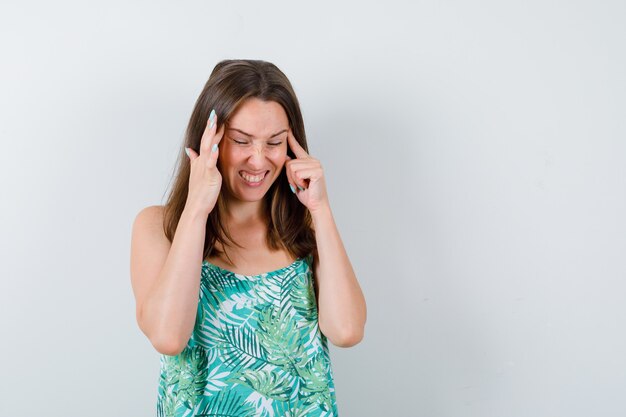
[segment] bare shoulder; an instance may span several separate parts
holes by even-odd
[[[167,247],[166,254],[169,249],[170,244],[165,234],[163,227],[164,206],[153,205],[142,209],[136,216],[133,224],[131,245],[133,250],[131,256],[144,254],[144,250],[149,251],[157,250],[161,248]]]
[[[168,255],[171,244],[165,234],[163,227],[163,220],[164,206],[150,206],[141,210],[136,216],[132,228],[130,262],[130,268],[131,282],[137,303],[138,308],[142,302],[145,294],[151,286],[160,272]]]
[[[158,223],[162,224],[163,220],[164,210],[164,206],[154,205],[143,208],[136,216],[135,221],[135,226],[139,223],[145,225],[146,223],[154,225]]]

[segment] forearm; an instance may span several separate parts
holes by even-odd
[[[182,350],[189,339],[194,327],[197,310],[203,253],[206,228],[207,215],[190,210],[185,209],[181,216],[165,263],[142,308],[142,328],[153,344],[161,346],[168,350]]]
[[[363,336],[366,319],[366,306],[365,299],[343,244],[329,206],[312,213],[317,244],[319,263],[316,272],[316,277],[319,289],[318,303],[319,323],[320,330],[337,346],[351,346],[359,342]]]

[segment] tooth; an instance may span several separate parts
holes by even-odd
[[[264,178],[265,174],[256,176],[252,176],[245,174],[247,173],[242,172],[241,174],[243,178],[250,182],[259,182]]]

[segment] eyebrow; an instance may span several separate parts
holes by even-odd
[[[234,130],[240,133],[249,137],[250,137],[254,136],[241,130],[236,128],[229,127],[229,130]],[[287,129],[284,129],[270,136],[270,139],[275,137],[283,133],[287,132]]]

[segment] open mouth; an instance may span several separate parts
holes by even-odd
[[[265,171],[264,173],[255,175],[252,175],[243,171],[239,171],[239,176],[243,179],[245,183],[252,186],[259,185],[261,184],[266,177],[269,172],[270,171]]]

